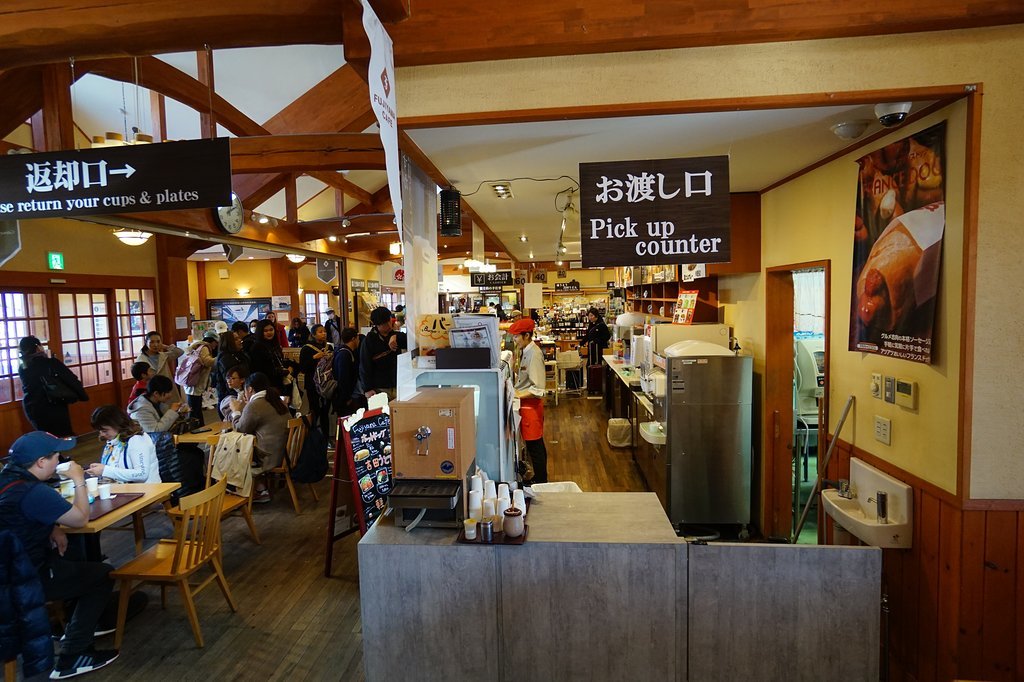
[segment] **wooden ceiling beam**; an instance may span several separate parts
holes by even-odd
[[[352,234],[375,233],[390,233],[393,237],[397,237],[397,229],[393,222],[393,218],[388,215],[376,215],[363,218],[349,217],[350,225],[346,227],[342,224],[342,219],[331,219],[301,222],[294,225],[301,242],[317,239],[325,239],[330,236],[344,237]]]
[[[58,0],[41,4],[36,0],[7,0],[4,4],[0,33],[0,67],[63,61],[71,57],[120,56],[195,51],[206,45],[216,49],[273,45],[308,44],[338,44],[342,35],[342,11],[338,0],[298,0],[291,2],[276,0],[179,0],[173,2],[148,2],[141,5],[135,0]]]
[[[332,132],[362,132],[376,121],[371,107],[367,84],[350,64],[345,64],[305,92],[264,123],[263,127],[271,134]]]
[[[420,0],[409,20],[387,28],[395,44],[395,66],[406,66],[618,52],[896,34],[1024,23],[1024,3],[1010,1],[934,0],[923,13],[919,0],[889,0],[880,3],[861,0],[829,0],[826,10],[820,0],[789,0],[781,2],[722,2],[718,0],[691,0],[687,2],[667,2],[663,0],[630,0],[610,3],[605,0],[578,0],[554,3],[549,0],[521,0],[514,5],[514,22],[507,11],[497,6],[485,7],[469,0]],[[346,40],[346,58],[350,51]]]
[[[333,133],[247,137],[231,139],[232,171],[240,173],[263,173],[317,170],[385,170],[384,150],[379,136],[373,134],[351,133]]]

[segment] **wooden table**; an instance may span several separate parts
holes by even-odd
[[[199,433],[185,433],[176,437],[176,443],[208,444],[210,438],[218,436],[219,434],[233,430],[233,424],[229,421],[223,421],[205,425],[202,429],[210,429]]]
[[[120,493],[143,493],[142,497],[136,499],[94,520],[79,528],[72,528],[61,526],[66,534],[97,534],[101,531],[126,518],[131,516],[135,538],[136,554],[141,553],[144,536],[144,528],[142,520],[142,513],[151,505],[169,500],[172,493],[180,488],[181,484],[177,482],[167,483],[136,483],[112,484],[112,492],[115,496]]]

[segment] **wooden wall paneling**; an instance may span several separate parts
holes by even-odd
[[[1017,549],[1017,570],[1016,575],[1017,581],[1015,607],[1017,616],[1016,627],[1016,680],[1024,679],[1024,514],[1018,514],[1017,533],[1016,539]]]
[[[960,662],[959,669],[961,676],[976,679],[982,679],[983,671],[984,600],[986,573],[984,565],[986,537],[985,511],[964,511],[962,520],[963,538],[961,553],[962,579],[960,591],[960,619],[958,653]]]
[[[906,659],[903,635],[907,610],[905,606],[906,602],[906,591],[902,589],[904,578],[904,568],[909,550],[887,549],[883,551],[883,578],[882,585],[883,593],[887,595],[889,611],[888,620],[888,640],[881,643],[888,646],[888,659],[891,669],[894,662],[900,662]],[[890,676],[891,680],[897,680],[901,677]]]
[[[74,433],[79,435],[90,433],[94,431],[90,423],[90,416],[93,410],[100,406],[109,404],[122,405],[124,401],[120,400],[120,392],[118,386],[119,378],[112,383],[89,387],[85,389],[89,396],[89,401],[75,403],[70,406],[70,414]],[[119,376],[119,368],[115,367],[115,376]]]
[[[914,519],[920,530],[915,543],[919,561],[919,570],[917,574],[918,602],[918,680],[936,680],[936,649],[939,588],[938,559],[940,548],[940,502],[935,498],[923,494],[920,506],[921,515],[915,514]]]
[[[202,261],[196,262],[197,278],[197,287],[198,303],[199,309],[193,312],[196,319],[207,319],[208,313],[207,296],[206,263]]]
[[[985,572],[984,599],[984,627],[982,644],[984,665],[982,677],[988,680],[1013,680],[1016,665],[1015,644],[1016,616],[1013,609],[1018,567],[1016,561],[1017,513],[1006,511],[988,511],[986,515],[984,564]]]
[[[210,104],[205,107],[201,107],[198,112],[200,116],[200,134],[202,138],[212,139],[217,137],[217,122],[215,113],[212,106],[213,94],[215,90],[214,64],[212,50],[206,49],[196,51],[197,69],[197,80],[205,86]]]
[[[707,274],[712,275],[751,273],[759,273],[761,269],[761,195],[757,192],[730,194],[731,229],[730,244],[732,261],[725,263],[715,263],[707,265]]]
[[[21,435],[33,429],[24,414],[21,401],[17,401],[0,406],[0,452],[7,453],[10,445]],[[21,381],[16,377],[15,382]]]
[[[940,502],[940,513],[939,526],[940,532],[938,587],[936,661],[937,678],[943,680],[957,678],[958,666],[957,646],[960,611],[960,590],[962,575],[961,567],[962,527],[962,512],[948,503]]]
[[[165,343],[171,343],[185,340],[191,332],[190,326],[178,329],[175,320],[179,317],[188,318],[189,308],[189,300],[187,258],[169,253],[177,239],[166,235],[155,234],[157,254],[157,281],[156,285],[157,307],[157,327],[165,336]]]
[[[290,286],[289,267],[290,263],[285,257],[270,259],[271,283],[271,292],[272,296],[288,296],[292,297],[292,305],[294,306],[296,302],[297,291],[291,290]],[[278,311],[279,323],[288,328],[289,319],[284,319],[284,316]],[[297,275],[295,279],[297,285]]]

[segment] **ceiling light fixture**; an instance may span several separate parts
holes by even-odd
[[[286,257],[290,262],[298,264],[303,262],[307,259],[304,255],[296,254],[287,254]]]
[[[389,253],[394,256],[400,255],[402,252],[402,246],[401,242],[395,242],[390,243],[389,248]]]
[[[146,243],[152,237],[152,233],[141,231],[141,230],[122,228],[113,231],[114,236],[124,244],[128,246],[140,246]]]
[[[328,241],[333,242],[337,242],[338,238],[336,235],[331,235],[327,237]]]
[[[254,256],[249,256],[247,257],[249,260],[253,260],[254,258]]]
[[[519,238],[520,241],[524,243],[528,241],[528,237],[524,234],[522,234]]]
[[[556,260],[556,265],[560,267],[563,265],[563,261],[561,259],[557,259],[559,260]]]
[[[561,242],[559,242],[558,247],[558,251],[563,254],[567,253],[567,247]]]
[[[514,198],[512,192],[510,183],[494,183],[490,186],[499,199],[509,199]]]
[[[258,219],[257,217],[257,222],[264,225],[270,223],[270,219],[268,216],[264,215],[259,215]]]
[[[343,228],[347,228],[351,226],[351,222],[352,221],[347,218],[343,218],[342,222],[341,224]]]
[[[250,292],[250,289],[246,287],[240,287],[235,290],[238,295],[241,296],[248,296]]]
[[[534,255],[532,251],[532,249],[529,253],[529,257],[530,259],[534,259]]]

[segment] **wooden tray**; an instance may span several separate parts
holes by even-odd
[[[524,533],[520,536],[516,538],[506,538],[503,531],[495,531],[493,534],[493,541],[490,543],[481,542],[481,535],[478,523],[478,530],[476,539],[470,540],[466,539],[465,534],[465,529],[460,529],[457,542],[463,544],[467,544],[487,546],[500,545],[521,545],[525,543],[529,532],[529,525],[524,523]]]
[[[129,492],[114,493],[110,499],[101,499],[97,496],[90,505],[90,513],[89,520],[93,521],[145,495],[139,491],[135,493]]]

